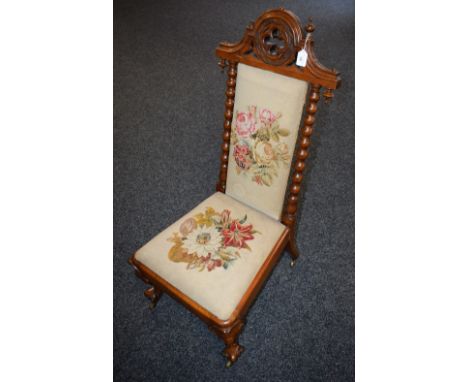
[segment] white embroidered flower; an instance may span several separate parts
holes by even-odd
[[[254,147],[254,158],[258,164],[263,165],[269,166],[273,160],[274,158],[274,151],[272,146],[270,143],[261,141],[257,141]]]
[[[207,227],[199,227],[190,232],[187,237],[184,241],[184,246],[190,254],[196,253],[200,256],[206,256],[209,254],[214,255],[218,251],[222,244],[223,239],[221,235],[215,227]]]

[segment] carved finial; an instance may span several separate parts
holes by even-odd
[[[309,34],[310,34],[315,30],[315,26],[312,22],[312,20],[310,16],[308,19],[308,23],[305,28],[306,32]]]
[[[225,59],[221,59],[218,63],[218,65],[220,68],[222,73],[224,73],[224,68],[227,66],[226,61]]]
[[[326,104],[330,104],[333,98],[333,93],[332,89],[326,89],[323,93],[323,97],[325,98],[325,102]]]

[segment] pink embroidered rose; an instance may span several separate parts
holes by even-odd
[[[255,115],[255,111],[253,112],[249,111],[248,113],[244,112],[238,112],[236,119],[236,131],[239,137],[244,138],[249,136],[254,133],[257,129]]]
[[[187,236],[190,233],[196,228],[197,224],[195,219],[193,218],[188,218],[188,219],[184,221],[181,225],[179,229],[181,233],[183,236]]]
[[[233,151],[234,158],[236,162],[239,167],[246,170],[250,168],[252,164],[252,160],[251,151],[247,143],[241,143],[234,146],[234,153]]]
[[[221,224],[224,229],[230,222],[230,211],[226,209],[221,213]]]
[[[264,123],[265,124],[270,124],[274,122],[277,118],[269,109],[262,109],[259,114],[260,121]]]

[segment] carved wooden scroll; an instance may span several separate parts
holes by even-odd
[[[300,20],[291,12],[280,8],[267,11],[260,16],[255,22],[251,22],[247,28],[241,41],[235,43],[221,42],[216,51],[216,55],[221,58],[221,66],[225,65],[225,61],[239,62],[303,80],[320,86],[331,91],[338,88],[341,80],[337,70],[325,68],[317,59],[313,51],[313,42],[312,33],[315,28],[311,22],[305,26],[305,34],[300,24]],[[309,56],[305,67],[295,66],[297,52],[304,48]]]

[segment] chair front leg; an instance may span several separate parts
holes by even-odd
[[[290,266],[293,267],[295,266],[297,259],[299,256],[299,252],[296,243],[294,239],[290,239],[288,243],[288,250],[290,254],[291,258]]]
[[[163,293],[159,290],[157,289],[153,286],[152,286],[145,290],[144,295],[148,298],[149,298],[151,302],[150,305],[150,309],[152,310],[156,307],[157,303],[159,300]]]
[[[223,340],[226,346],[223,351],[223,355],[227,358],[226,368],[232,366],[237,360],[245,348],[238,343],[238,338],[241,331],[246,321],[238,320],[229,328],[209,327]]]
[[[291,232],[287,245],[287,249],[290,254],[291,258],[290,267],[294,267],[297,260],[299,256],[299,250],[297,246],[294,232]]]
[[[131,257],[128,261],[129,263],[134,269],[136,276],[142,280],[145,284],[151,285],[149,288],[144,291],[144,295],[151,301],[150,305],[150,309],[152,310],[156,307],[157,303],[162,295],[163,293],[153,285],[150,282],[142,273],[135,263],[133,257]]]

